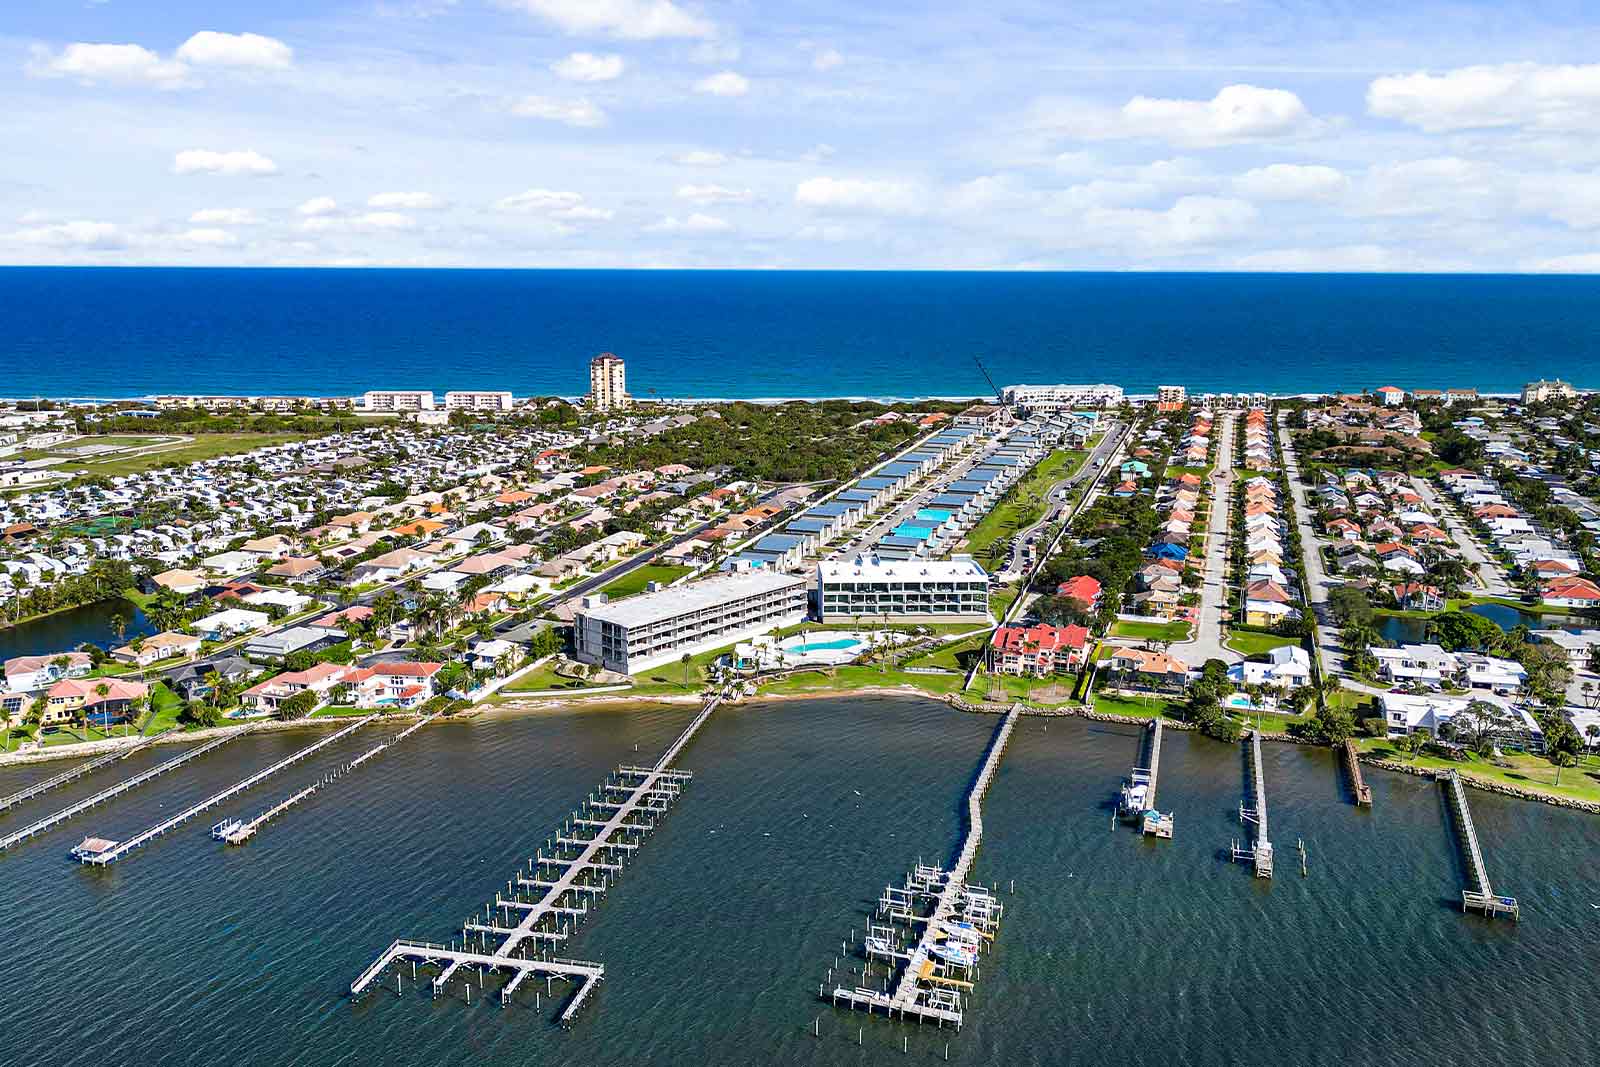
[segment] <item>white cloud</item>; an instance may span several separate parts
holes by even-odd
[[[250,208],[213,208],[195,211],[190,217],[188,222],[198,225],[253,225],[259,221]]]
[[[1077,101],[1048,101],[1035,106],[1033,124],[1047,132],[1087,140],[1151,138],[1194,147],[1213,147],[1289,138],[1310,133],[1321,125],[1309,112],[1299,97],[1291,91],[1238,84],[1225,87],[1209,100],[1171,99],[1136,96],[1114,111]]]
[[[686,10],[670,0],[502,0],[508,5],[550,21],[571,35],[601,35],[624,39],[641,40],[672,38],[710,38],[717,32],[713,23]]]
[[[177,235],[176,239],[177,243],[185,245],[211,247],[235,247],[239,242],[238,238],[229,231],[218,228],[192,228]]]
[[[99,221],[77,220],[21,230],[10,235],[10,239],[26,245],[54,248],[89,250],[122,249],[127,243],[126,237],[117,225]]]
[[[747,188],[737,189],[715,184],[698,185],[694,184],[686,184],[678,187],[676,193],[677,197],[699,204],[728,203],[745,203],[753,199],[753,191]]]
[[[1176,252],[1238,238],[1248,230],[1258,217],[1255,207],[1246,201],[1208,196],[1187,196],[1180,199],[1165,211],[1123,208],[1101,208],[1088,211],[1082,217],[1082,223],[1090,235],[1116,241],[1129,240],[1154,253]]]
[[[814,56],[812,62],[813,68],[818,71],[826,71],[836,68],[844,63],[844,56],[836,50],[830,48],[818,51]]]
[[[1562,173],[1523,176],[1517,183],[1516,200],[1518,209],[1526,213],[1543,215],[1575,229],[1600,229],[1600,174]]]
[[[1234,179],[1233,187],[1238,194],[1249,199],[1271,201],[1302,201],[1334,199],[1344,193],[1350,184],[1344,173],[1330,167],[1318,165],[1273,164],[1268,166],[1250,170]]]
[[[264,70],[283,70],[293,65],[293,51],[288,45],[278,39],[253,33],[234,34],[211,31],[201,31],[192,36],[177,49],[176,58],[193,66]]]
[[[615,215],[613,211],[588,205],[583,194],[571,191],[560,191],[537,188],[502,198],[494,204],[495,210],[506,213],[538,215],[557,220],[574,222],[608,221]]]
[[[173,166],[174,173],[181,175],[201,174],[266,176],[277,173],[278,169],[274,161],[253,150],[220,152],[208,150],[186,150],[176,154]]]
[[[307,218],[299,226],[305,232],[362,231],[366,232],[410,230],[417,224],[413,218],[401,212],[385,211],[376,211],[353,215],[320,214]]]
[[[373,195],[367,200],[368,208],[391,210],[430,211],[443,209],[448,206],[448,202],[433,194],[425,192],[387,192]]]
[[[323,196],[310,199],[298,206],[297,211],[301,216],[312,217],[327,215],[337,211],[338,207],[337,201],[331,197]]]
[[[617,79],[624,72],[626,64],[622,56],[615,54],[598,54],[582,51],[573,53],[551,65],[551,70],[564,79],[577,82],[603,82]]]
[[[529,94],[511,102],[509,109],[512,114],[522,117],[558,122],[572,127],[589,128],[603,126],[607,120],[604,111],[587,99],[565,100]]]
[[[734,71],[723,71],[698,80],[693,87],[697,93],[728,97],[744,96],[750,89],[750,83],[748,79]]]
[[[184,64],[162,58],[156,53],[137,44],[72,43],[56,55],[47,49],[35,48],[27,69],[30,74],[41,77],[72,77],[89,84],[102,83],[144,84],[166,89],[180,88],[188,84],[189,70]]]
[[[1409,255],[1397,254],[1394,250],[1375,244],[1357,244],[1315,248],[1291,248],[1270,250],[1239,256],[1232,261],[1235,267],[1246,270],[1282,272],[1379,272],[1422,269]]]
[[[1600,273],[1600,253],[1580,253],[1539,260],[1529,265],[1528,269],[1539,272],[1550,273],[1585,274]]]
[[[1370,167],[1356,189],[1358,212],[1371,216],[1390,217],[1437,215],[1460,217],[1493,218],[1504,212],[1509,195],[1504,176],[1487,164],[1456,157],[1435,157]]]
[[[706,235],[731,232],[735,227],[727,220],[701,213],[694,213],[680,220],[677,216],[667,216],[658,222],[645,227],[648,232],[688,235]]]
[[[840,179],[829,177],[818,177],[801,182],[796,187],[794,198],[799,205],[830,211],[845,211],[902,215],[918,213],[924,207],[923,198],[916,188],[908,183],[896,180]]]
[[[1479,128],[1516,127],[1551,130],[1590,130],[1600,127],[1600,65],[1572,66],[1545,66],[1530,62],[1458,68],[1438,75],[1425,72],[1381,77],[1369,84],[1366,103],[1372,116],[1393,119],[1433,133]]]
[[[729,163],[729,157],[721,152],[698,150],[692,150],[675,155],[672,159],[677,164],[682,166],[703,167],[719,167]]]

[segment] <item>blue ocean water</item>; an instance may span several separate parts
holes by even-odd
[[[1580,386],[1600,387],[1600,277],[1556,276],[528,271],[0,268],[0,395],[133,396],[164,392],[351,394],[375,387],[510,389],[519,395],[584,393],[588,357],[608,349],[627,359],[631,392],[665,397],[972,396],[988,391],[977,356],[998,383],[1107,381],[1141,393],[1168,382],[1199,390],[1309,391],[1394,385],[1512,391],[1531,378],[1561,376]]]

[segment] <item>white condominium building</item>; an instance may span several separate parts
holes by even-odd
[[[630,401],[626,388],[625,365],[621,358],[611,353],[603,353],[590,360],[590,403],[598,411],[608,411],[626,408]]]
[[[433,392],[429,390],[370,390],[363,393],[362,404],[363,410],[374,412],[402,412],[431,410],[436,406]]]
[[[1158,404],[1184,404],[1186,400],[1186,388],[1181,385],[1160,385],[1157,390],[1156,399]]]
[[[874,555],[862,555],[841,560],[823,561],[817,566],[820,619],[825,623],[860,621],[929,622],[990,621],[988,603],[989,575],[968,556],[959,555],[947,561],[917,559],[901,560],[882,559]]]
[[[1013,385],[1005,387],[1002,393],[1003,401],[1028,413],[1053,413],[1084,408],[1101,408],[1122,405],[1125,391],[1119,386],[1106,384],[1086,385],[1063,385]]]
[[[445,408],[450,411],[461,410],[507,412],[513,410],[514,404],[513,394],[508,391],[450,391],[445,394]]]
[[[608,604],[603,596],[585,598],[573,621],[576,658],[618,672],[631,674],[679,661],[684,654],[693,655],[755,637],[774,628],[798,624],[807,616],[808,596],[805,577],[756,571],[729,573]]]

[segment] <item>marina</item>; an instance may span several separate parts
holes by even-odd
[[[141,832],[125,840],[119,841],[90,836],[72,850],[72,857],[85,865],[106,866],[124,857],[133,850],[170,831],[188,820],[246,790],[351,734],[379,717],[375,714],[365,717],[247,777]]]
[[[1174,813],[1163,813],[1156,808],[1163,725],[1161,718],[1155,718],[1145,730],[1141,738],[1141,765],[1135,766],[1121,788],[1118,803],[1118,814],[1123,819],[1137,823],[1144,835],[1170,839],[1174,831]]]
[[[869,986],[819,986],[819,995],[833,1004],[905,1019],[961,1027],[964,1016],[963,993],[971,990],[976,979],[980,945],[994,938],[1003,908],[987,890],[968,885],[968,877],[984,834],[982,803],[1021,714],[1021,705],[1013,705],[1003,718],[966,800],[967,827],[956,862],[949,870],[918,864],[901,887],[887,887],[878,902],[877,917],[892,921],[890,927],[869,927],[865,948],[869,962],[877,957],[898,965],[897,973],[877,991]],[[901,949],[899,931],[907,932],[910,948]]]
[[[436,997],[463,967],[476,978],[481,993],[485,974],[510,973],[498,992],[502,1005],[511,1003],[519,987],[531,976],[576,983],[576,989],[560,1015],[562,1025],[570,1024],[606,973],[602,964],[556,957],[543,947],[568,938],[623,871],[627,859],[659,825],[693,776],[689,771],[673,770],[671,765],[724,699],[720,694],[707,700],[695,718],[651,768],[620,765],[561,827],[529,861],[484,910],[484,918],[462,924],[460,941],[449,946],[397,939],[350,985],[350,996],[361,997],[395,962],[410,961],[414,979],[417,965],[438,969],[430,984]],[[396,974],[396,989],[401,990],[402,976]],[[470,1002],[470,977],[464,992]]]
[[[1241,803],[1239,809],[1239,823],[1254,828],[1253,838],[1248,847],[1241,847],[1236,839],[1231,846],[1232,858],[1236,861],[1249,860],[1252,864],[1256,878],[1269,879],[1273,876],[1273,846],[1268,834],[1267,800],[1262,762],[1261,734],[1259,730],[1251,730],[1246,749],[1248,764],[1251,774],[1251,782],[1249,804]]]
[[[1490,917],[1505,915],[1520,921],[1520,906],[1516,898],[1495,893],[1490,881],[1464,786],[1459,774],[1451,770],[1440,778],[1452,815],[1468,878],[1468,887],[1461,891],[1462,911],[1477,910]]]
[[[242,731],[224,734],[153,767],[145,770],[102,791],[68,806],[26,827],[0,839],[0,853],[34,836],[50,829],[97,805],[107,802],[180,767],[192,760],[244,735]]]

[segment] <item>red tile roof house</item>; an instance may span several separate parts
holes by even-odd
[[[345,680],[355,686],[355,703],[360,707],[411,707],[429,700],[434,694],[434,677],[443,667],[442,663],[405,661],[380,663],[351,673]]]
[[[148,696],[148,688],[140,683],[109,677],[96,678],[69,678],[58,682],[46,692],[46,707],[41,717],[41,724],[50,724],[75,718],[80,710],[88,721],[102,726],[125,718],[133,701]]]
[[[1542,601],[1548,605],[1581,608],[1591,608],[1600,607],[1600,586],[1585,578],[1579,577],[1556,578],[1543,587]]]
[[[328,703],[335,688],[345,681],[350,668],[341,664],[323,663],[304,671],[285,672],[249,688],[241,696],[241,702],[247,709],[274,715],[282,704],[299,692],[310,691],[316,696],[316,702],[312,710]]]
[[[1008,626],[998,628],[992,640],[989,657],[991,669],[1001,673],[1043,677],[1059,670],[1071,670],[1083,666],[1090,632],[1083,626],[1056,627],[1040,624],[1032,627]]]
[[[1078,575],[1058,585],[1056,592],[1057,597],[1066,597],[1083,603],[1091,610],[1098,609],[1102,595],[1102,587],[1099,581],[1088,575]]]

